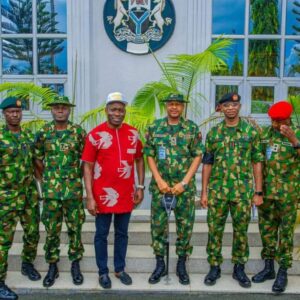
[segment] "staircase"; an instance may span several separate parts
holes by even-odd
[[[129,228],[129,243],[127,255],[127,265],[126,270],[132,275],[133,285],[128,287],[121,284],[113,275],[112,257],[113,249],[113,225],[109,238],[109,265],[112,282],[112,288],[111,292],[120,291],[151,293],[160,292],[185,293],[271,293],[272,280],[262,284],[253,284],[251,289],[242,289],[231,276],[233,267],[231,261],[232,226],[229,219],[226,225],[223,241],[223,250],[224,262],[222,266],[222,277],[214,287],[208,287],[203,284],[204,277],[209,268],[206,258],[207,226],[206,221],[206,212],[202,210],[197,210],[192,243],[194,247],[193,253],[188,262],[188,269],[191,279],[191,284],[187,286],[180,285],[175,274],[176,263],[175,246],[170,246],[170,276],[162,279],[160,283],[153,285],[148,284],[148,278],[155,266],[155,259],[150,246],[151,240],[149,216],[150,210],[135,210],[132,216]],[[101,291],[98,281],[97,269],[94,251],[93,240],[95,229],[94,218],[87,214],[87,221],[83,226],[82,237],[85,248],[84,258],[80,264],[85,277],[84,285],[78,286],[73,285],[70,273],[70,263],[67,256],[68,246],[68,239],[65,224],[63,228],[61,238],[61,256],[59,264],[60,276],[54,285],[47,290],[42,285],[42,281],[32,282],[20,274],[22,243],[22,227],[18,225],[13,244],[9,256],[9,268],[7,284],[21,294],[34,293],[56,293],[91,292],[97,292]],[[261,243],[256,220],[250,223],[248,235],[250,246],[250,259],[246,267],[246,271],[250,275],[259,271],[263,267],[260,257]],[[300,294],[299,284],[300,280],[300,253],[295,249],[293,267],[289,273],[289,285],[286,293],[295,294]],[[44,225],[40,225],[41,236],[35,265],[44,277],[48,267],[44,259],[43,247],[45,240],[45,235]],[[176,237],[174,219],[172,219],[170,226],[170,245],[174,245]],[[295,247],[300,249],[300,225],[295,232]]]

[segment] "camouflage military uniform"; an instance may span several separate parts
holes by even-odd
[[[56,131],[54,122],[46,124],[37,134],[36,139],[36,158],[42,161],[44,165],[43,180],[43,189],[44,203],[42,215],[42,220],[45,226],[47,233],[46,243],[44,247],[46,260],[49,263],[53,263],[59,260],[59,253],[60,235],[63,216],[65,218],[68,231],[69,241],[69,250],[68,254],[71,261],[81,259],[83,254],[84,250],[81,240],[81,229],[85,219],[85,215],[82,200],[82,174],[80,164],[80,159],[84,144],[85,132],[80,126],[69,122],[66,130],[62,131]]]
[[[296,151],[286,137],[285,137],[271,127],[267,127],[263,132],[261,138],[262,147],[265,154],[264,169],[264,204],[258,207],[259,217],[259,227],[263,245],[263,249],[261,255],[263,259],[276,259],[280,266],[284,268],[288,268],[292,266],[293,239],[294,229],[297,213],[297,204],[300,192],[300,158]],[[300,140],[300,130],[293,126],[292,128]]]
[[[15,231],[18,220],[20,221],[24,231],[23,241],[24,245],[22,256],[22,262],[32,263],[36,257],[39,238],[39,225],[40,217],[38,201],[38,197],[33,177],[34,167],[33,169],[34,138],[31,132],[27,130],[22,130],[19,135],[15,136],[5,125],[0,128],[0,222],[0,281],[4,281],[6,276],[8,252],[12,244]]]
[[[232,262],[235,264],[245,264],[249,256],[249,251],[247,235],[248,226],[251,215],[251,203],[253,195],[253,172],[252,163],[257,163],[263,161],[263,156],[258,133],[253,127],[241,119],[236,127],[227,127],[224,120],[211,129],[208,134],[206,140],[206,153],[213,154],[214,158],[208,189],[208,213],[207,220],[209,229],[207,249],[208,259],[209,264],[213,266],[218,266],[224,261],[221,253],[224,228],[229,211],[231,215],[234,234],[232,250]]]
[[[154,158],[158,169],[163,179],[171,187],[182,181],[195,157],[202,155],[203,151],[200,133],[197,125],[191,121],[181,118],[179,125],[168,125],[167,118],[157,120],[149,127],[146,136],[146,144],[143,150],[145,154]],[[177,205],[174,211],[176,220],[177,230],[176,252],[178,256],[185,256],[192,254],[192,247],[190,243],[193,228],[195,213],[194,198],[196,190],[195,183],[195,177],[190,182],[186,191],[177,196]],[[165,256],[165,247],[167,223],[167,214],[161,203],[162,196],[153,177],[149,189],[152,194],[151,213],[151,223],[152,245],[155,255]],[[165,158],[161,158],[159,154],[160,147],[165,147]]]

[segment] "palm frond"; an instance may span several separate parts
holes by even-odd
[[[32,120],[22,121],[21,126],[23,128],[29,129],[30,130],[34,133],[38,131],[45,125],[47,121],[42,119],[36,119]]]
[[[87,112],[79,117],[80,121],[79,122],[83,127],[89,130],[91,128],[95,127],[105,119],[105,105],[101,105],[103,106],[100,106]]]

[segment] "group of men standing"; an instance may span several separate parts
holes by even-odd
[[[211,129],[207,135],[205,146],[201,143],[202,137],[197,124],[183,117],[186,101],[181,94],[171,94],[164,100],[167,116],[154,122],[146,131],[144,150],[136,129],[124,122],[127,102],[120,92],[108,94],[105,109],[107,120],[87,134],[81,127],[68,121],[72,105],[66,97],[56,97],[50,105],[53,121],[47,124],[35,135],[20,126],[23,102],[16,98],[6,98],[1,104],[5,121],[0,133],[0,299],[15,299],[19,297],[5,284],[8,254],[19,219],[24,231],[24,249],[22,255],[22,274],[33,280],[39,280],[41,276],[33,264],[37,251],[40,215],[38,197],[34,177],[42,182],[43,209],[41,217],[47,233],[44,250],[49,269],[43,281],[45,287],[51,287],[59,275],[58,269],[60,237],[63,217],[66,223],[69,240],[69,255],[73,284],[82,284],[84,279],[79,264],[84,252],[81,237],[81,231],[85,218],[82,199],[82,176],[84,176],[87,199],[87,208],[90,214],[96,217],[95,249],[97,266],[99,270],[99,284],[104,288],[111,288],[108,266],[107,239],[111,222],[113,218],[115,233],[114,256],[114,275],[125,285],[132,285],[132,278],[125,271],[125,262],[128,240],[128,226],[132,210],[143,200],[145,171],[143,151],[146,156],[152,176],[150,191],[152,195],[151,208],[151,225],[152,245],[156,260],[156,266],[149,279],[149,284],[155,284],[167,273],[165,263],[168,216],[162,200],[169,194],[177,201],[174,210],[177,231],[176,250],[178,257],[176,271],[180,284],[190,284],[190,279],[186,267],[186,262],[193,249],[190,243],[195,216],[195,195],[196,191],[195,174],[201,162],[203,163],[201,205],[208,208],[207,220],[209,229],[207,251],[210,268],[204,283],[212,286],[221,275],[222,253],[222,238],[227,217],[230,211],[233,227],[232,261],[234,265],[233,277],[244,287],[250,287],[251,283],[244,270],[249,254],[247,234],[253,203],[259,208],[259,228],[263,244],[262,257],[265,262],[265,268],[251,279],[254,283],[276,278],[273,287],[274,292],[279,293],[285,290],[287,283],[287,269],[292,265],[293,236],[300,188],[300,129],[291,123],[292,106],[284,101],[275,104],[268,110],[273,125],[260,132],[238,115],[241,107],[239,94],[233,93],[224,95],[219,102],[219,108],[224,114],[224,120]],[[280,266],[276,276],[274,266],[275,258]],[[135,185],[134,169],[136,169],[138,181]]]

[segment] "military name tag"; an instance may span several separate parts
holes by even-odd
[[[161,160],[166,159],[166,148],[163,146],[159,146],[158,153],[158,159]]]
[[[288,142],[282,142],[282,145],[290,147],[292,147],[292,144]]]

